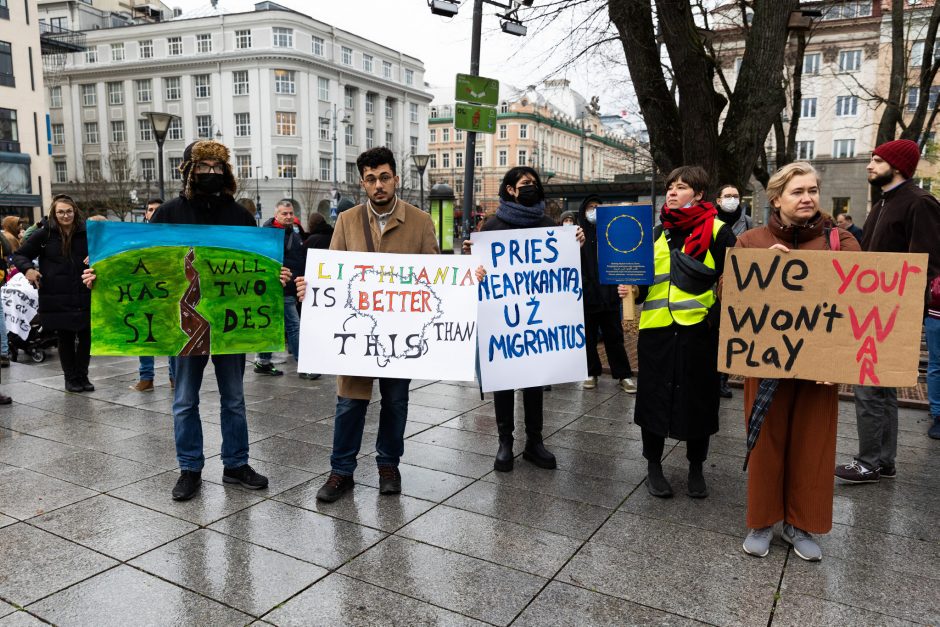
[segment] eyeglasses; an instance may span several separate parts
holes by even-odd
[[[377,182],[381,182],[384,185],[389,183],[393,181],[394,177],[393,175],[386,173],[377,178],[371,175],[362,179],[364,183],[369,186],[374,186]]]
[[[740,199],[740,196],[738,195],[731,195],[725,194],[727,195],[724,195],[720,198],[736,199]]]
[[[61,216],[73,215],[74,211],[71,209],[67,209],[65,210],[57,210],[56,209],[55,214]]]
[[[199,174],[208,173],[224,174],[224,169],[223,165],[210,166],[210,165],[199,163],[197,163],[195,167],[195,172]]]

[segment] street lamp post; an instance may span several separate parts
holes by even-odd
[[[430,155],[424,154],[412,154],[412,160],[419,173],[420,189],[420,203],[419,208],[423,211],[425,210],[424,203],[424,173],[429,161]]]
[[[260,226],[261,215],[262,206],[261,202],[260,189],[260,179],[262,166],[255,166],[256,188],[256,207],[255,218],[258,225]]]
[[[332,155],[333,167],[333,182],[334,188],[338,188],[337,155],[337,135],[338,123],[347,124],[349,120],[345,109],[338,109],[336,103],[333,103],[332,112],[332,133],[333,151]],[[338,120],[339,111],[343,114],[342,120]],[[326,113],[330,113],[329,109]]]
[[[163,145],[170,126],[174,119],[179,119],[179,116],[161,112],[150,111],[143,114],[150,122],[157,145],[158,149],[158,162],[159,192],[161,198],[165,198],[164,173]]]

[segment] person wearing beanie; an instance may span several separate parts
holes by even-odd
[[[920,156],[920,148],[916,142],[902,139],[887,142],[876,147],[867,168],[869,183],[881,189],[882,197],[873,207],[864,225],[861,245],[864,251],[904,253],[925,253],[929,255],[925,301],[925,323],[928,344],[940,348],[940,319],[930,318],[928,308],[931,282],[940,274],[940,202],[912,181]],[[856,417],[859,440],[859,451],[852,462],[835,467],[835,476],[847,483],[873,483],[896,476],[896,458],[898,427],[897,394],[895,388],[871,386],[855,386]],[[940,430],[940,376],[935,367],[932,384],[928,373],[928,393],[934,426]]]

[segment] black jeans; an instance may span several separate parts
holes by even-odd
[[[598,337],[596,332],[600,329],[612,375],[615,380],[630,378],[633,374],[627,353],[624,346],[624,338],[620,311],[584,312],[585,327],[585,336],[588,376],[602,376],[602,365],[597,348]]]
[[[656,435],[645,429],[642,429],[643,457],[649,461],[656,462],[660,462],[664,451],[665,437]],[[690,463],[704,463],[707,459],[709,444],[709,435],[702,438],[690,439],[686,442],[687,452],[687,458]]]
[[[525,430],[528,438],[541,440],[543,424],[543,387],[536,387],[526,388],[522,390],[525,421]],[[514,428],[514,390],[503,390],[494,392],[494,406],[499,436],[512,436]]]
[[[60,329],[56,331],[58,342],[58,353],[65,378],[69,381],[79,381],[87,377],[90,358],[91,332],[90,327],[76,331]]]

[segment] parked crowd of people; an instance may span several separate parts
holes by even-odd
[[[601,197],[585,197],[578,210],[562,214],[560,223],[572,225],[581,250],[587,374],[582,389],[594,390],[603,372],[597,344],[603,341],[612,377],[621,391],[637,396],[623,408],[641,428],[643,455],[647,462],[646,488],[652,497],[669,498],[675,493],[662,468],[666,438],[684,441],[689,466],[685,494],[701,500],[710,494],[704,471],[711,437],[719,431],[719,398],[732,396],[727,379],[717,369],[719,310],[726,252],[733,247],[774,249],[785,256],[796,250],[911,252],[929,254],[928,287],[923,301],[929,360],[927,379],[932,421],[928,436],[940,439],[940,203],[912,181],[921,152],[915,142],[896,140],[876,147],[868,167],[868,181],[881,193],[861,231],[845,213],[834,220],[820,206],[821,175],[808,163],[791,163],[774,173],[765,189],[770,207],[768,223],[760,226],[744,211],[739,187],[723,184],[709,196],[710,175],[700,166],[680,166],[666,177],[666,195],[654,233],[652,286],[602,286],[598,275],[596,213]],[[893,388],[862,386],[854,388],[860,450],[853,461],[835,466],[839,390],[829,383],[804,380],[746,379],[743,396],[745,422],[757,411],[764,425],[748,458],[747,528],[743,551],[760,558],[768,554],[776,525],[782,522],[782,538],[805,560],[818,561],[823,555],[812,534],[826,534],[832,527],[833,477],[849,483],[869,483],[897,476],[897,393]],[[308,286],[303,274],[307,249],[414,254],[440,253],[431,216],[399,198],[397,164],[388,148],[373,148],[361,154],[356,162],[367,201],[340,214],[334,228],[315,212],[303,229],[290,199],[281,200],[264,226],[284,232],[283,296],[288,353],[297,360],[300,307]],[[88,239],[80,210],[69,196],[56,196],[43,223],[23,240],[19,220],[4,219],[0,241],[11,272],[21,272],[38,290],[43,325],[56,332],[66,391],[77,393],[95,390],[89,378],[90,294],[97,276],[88,265]],[[203,373],[211,358],[220,395],[223,481],[263,490],[269,479],[251,468],[244,391],[245,355],[170,357],[175,443],[181,473],[171,497],[182,502],[198,495],[205,460],[199,402]],[[157,224],[256,226],[254,212],[238,204],[229,149],[209,139],[187,146],[181,167],[183,189],[175,199],[149,201],[145,221]],[[372,378],[339,375],[330,472],[316,498],[332,503],[353,489],[367,409],[375,386]],[[543,441],[544,388],[495,391],[493,399],[499,443],[492,465],[499,473],[513,470],[516,392],[521,392],[525,438],[522,458],[540,468],[554,469],[557,461]],[[375,461],[382,495],[401,493],[400,462],[408,413],[409,379],[378,378],[380,409]],[[546,212],[545,191],[537,171],[526,166],[509,169],[500,185],[498,210],[480,228],[486,231],[556,226]],[[625,348],[621,311],[624,298],[640,305],[636,378]],[[136,392],[153,391],[154,357],[141,357]],[[259,354],[253,370],[260,375],[279,376],[270,354]],[[310,380],[319,374],[299,373]]]

